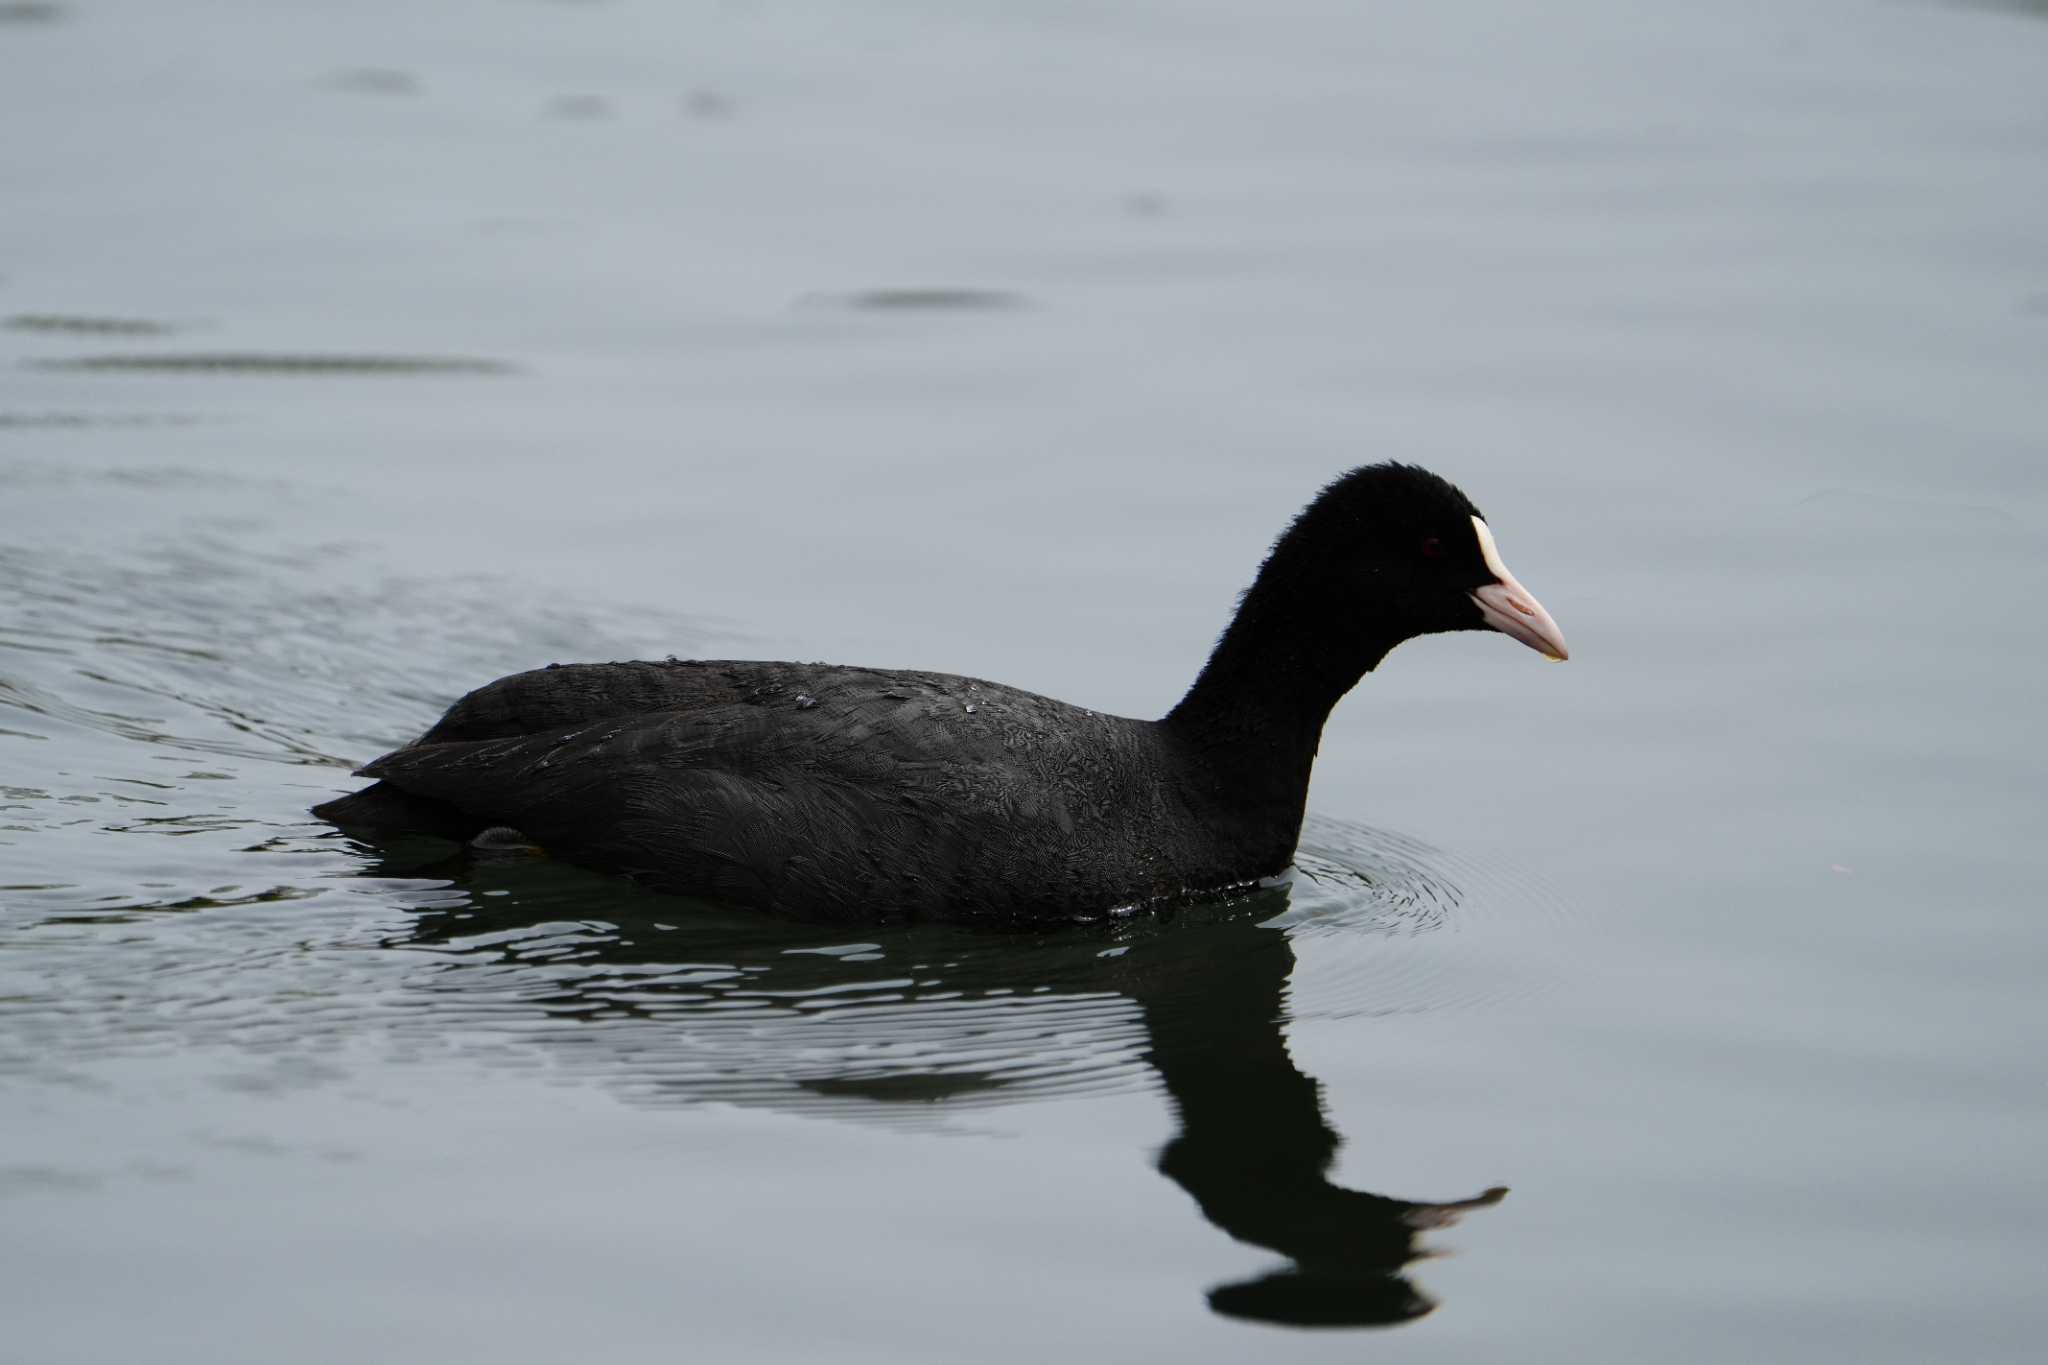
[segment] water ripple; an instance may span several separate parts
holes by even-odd
[[[1281,944],[1297,959],[1290,1015],[1306,1020],[1479,1007],[1542,984],[1544,947],[1560,939],[1555,900],[1508,871],[1389,832],[1312,818],[1290,880],[1218,902],[1029,935],[925,924],[852,932],[783,923],[662,896],[525,853],[465,854],[431,839],[368,850],[308,819],[304,807],[336,785],[334,765],[404,738],[463,687],[518,665],[614,652],[589,612],[523,604],[518,638],[508,638],[491,583],[335,588],[335,550],[266,557],[229,541],[190,538],[118,561],[0,549],[0,742],[11,780],[0,792],[0,1078],[75,1085],[103,1059],[224,1048],[248,1061],[217,1082],[248,1090],[328,1083],[364,1045],[394,1062],[428,1058],[539,1071],[649,1105],[728,1103],[931,1125],[1025,1097],[1089,1095],[1156,1084],[1151,1057],[1162,1033],[1226,1005],[1236,965]]]

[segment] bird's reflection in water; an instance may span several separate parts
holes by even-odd
[[[1319,1084],[1294,1066],[1282,1036],[1283,1001],[1295,957],[1285,931],[1253,920],[1239,920],[1210,951],[1174,955],[1155,969],[1136,972],[1125,987],[1143,1007],[1151,1041],[1149,1058],[1175,1104],[1180,1130],[1159,1155],[1159,1169],[1191,1194],[1209,1221],[1236,1239],[1284,1254],[1292,1263],[1260,1277],[1217,1287],[1208,1296],[1212,1309],[1229,1316],[1300,1325],[1353,1326],[1394,1324],[1420,1316],[1436,1306],[1402,1272],[1419,1255],[1418,1234],[1456,1221],[1464,1211],[1498,1202],[1507,1192],[1498,1186],[1470,1199],[1446,1203],[1415,1202],[1337,1187],[1326,1176],[1341,1141],[1323,1114]]]
[[[395,946],[435,953],[437,969],[419,978],[438,1020],[459,1026],[514,1021],[522,1041],[574,1043],[575,1065],[648,1101],[724,1100],[786,1109],[943,1122],[983,1104],[1127,1086],[1155,1074],[1177,1111],[1178,1131],[1156,1163],[1224,1234],[1288,1258],[1286,1266],[1208,1290],[1210,1308],[1230,1317],[1304,1326],[1391,1325],[1417,1318],[1436,1305],[1405,1276],[1423,1234],[1504,1197],[1500,1187],[1446,1204],[1396,1199],[1332,1185],[1326,1174],[1341,1140],[1324,1116],[1318,1084],[1295,1067],[1284,1042],[1285,998],[1295,959],[1288,930],[1270,922],[1289,908],[1285,886],[1228,903],[1047,933],[997,934],[938,925],[853,929],[779,923],[655,896],[543,860],[519,857],[420,860],[436,844],[389,850],[374,874],[452,880]]]

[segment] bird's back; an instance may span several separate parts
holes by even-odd
[[[1188,890],[1164,870],[1187,862],[1160,844],[1188,826],[1169,772],[1172,760],[1157,725],[1086,710],[1028,692],[954,674],[734,660],[558,666],[503,678],[462,698],[423,738],[362,770],[408,796],[450,806],[475,823],[510,825],[571,860],[629,873],[667,889],[821,918],[867,920],[907,915],[1004,921],[1040,920]]]

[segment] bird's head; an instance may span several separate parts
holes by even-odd
[[[1294,588],[1315,596],[1317,614],[1331,620],[1369,620],[1401,637],[1466,629],[1496,629],[1558,662],[1569,656],[1561,631],[1545,609],[1505,566],[1491,528],[1471,501],[1449,481],[1418,467],[1389,463],[1357,468],[1327,486],[1275,547],[1274,564],[1285,563]]]

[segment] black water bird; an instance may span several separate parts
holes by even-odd
[[[563,859],[625,874],[662,889],[819,920],[934,918],[1003,923],[1056,922],[1243,885],[1285,871],[1294,853],[1322,726],[1336,701],[1402,641],[1428,633],[1493,628],[1561,661],[1567,649],[1551,617],[1506,569],[1478,509],[1448,481],[1415,467],[1387,463],[1356,469],[1327,486],[1280,536],[1189,693],[1158,722],[1112,716],[982,680],[938,673],[788,662],[686,661],[559,665],[502,678],[461,698],[422,738],[361,768],[376,785],[314,808],[323,819],[358,831],[430,832],[464,840],[507,826]]]

